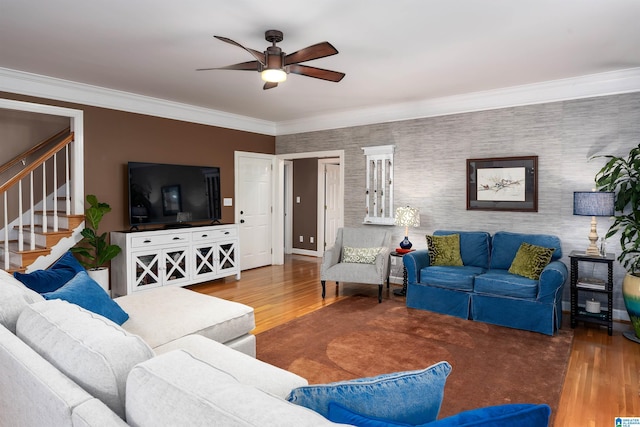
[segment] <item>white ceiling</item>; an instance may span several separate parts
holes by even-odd
[[[274,123],[293,123],[324,115],[346,115],[373,109],[418,105],[430,100],[623,70],[640,69],[640,0],[317,0],[312,2],[297,0],[108,0],[0,0],[0,68],[107,88]],[[253,59],[246,51],[212,38],[213,34],[227,37],[261,52],[270,44],[264,40],[264,30],[281,29],[285,38],[279,45],[287,54],[326,39],[341,53],[305,64],[345,72],[346,76],[339,84],[291,74],[279,87],[264,92],[258,72],[236,71],[195,72],[195,68],[224,66]]]

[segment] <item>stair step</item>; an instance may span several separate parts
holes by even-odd
[[[26,267],[10,264],[9,269],[5,270],[10,274],[12,274],[15,272],[25,273],[26,271]]]
[[[25,254],[30,253],[46,252],[50,252],[50,249],[46,247],[36,245],[35,249],[31,250],[29,244],[23,244],[23,250],[21,251],[18,250],[18,240],[10,240],[9,243],[9,250],[15,253]],[[4,246],[1,243],[0,246]]]
[[[51,228],[47,228],[47,232],[43,232],[43,227],[37,224],[34,228],[34,232],[36,240],[36,245],[50,248],[56,245],[61,240],[72,235],[72,230],[59,228],[57,232]],[[23,225],[24,241],[30,243],[31,233],[31,225]],[[13,229],[20,229],[17,226]]]
[[[58,211],[57,214],[59,218],[65,218],[69,229],[74,229],[80,225],[85,219],[84,215],[72,214],[67,215],[66,213]],[[53,217],[54,212],[47,209],[47,217],[50,222]],[[43,216],[45,212],[41,210],[33,212],[36,215]]]
[[[51,253],[51,249],[46,247],[40,246],[36,246],[36,248],[32,250],[29,244],[25,243],[22,251],[19,250],[18,245],[18,241],[10,241],[9,244],[8,250],[11,254],[15,254],[18,256],[11,257],[12,261],[21,260],[21,264],[19,268],[32,264],[37,258],[41,256],[45,256]]]

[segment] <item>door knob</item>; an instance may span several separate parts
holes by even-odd
[[[242,219],[241,218],[240,223],[244,223],[245,221],[246,220]]]

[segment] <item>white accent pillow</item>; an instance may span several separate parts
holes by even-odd
[[[16,323],[20,314],[25,307],[32,303],[44,300],[44,298],[34,291],[28,288],[6,271],[0,269],[0,323],[13,333],[16,333]]]
[[[114,323],[107,319],[63,300],[50,300],[31,304],[22,311],[17,323],[16,332],[19,337],[39,354],[92,395],[102,401],[118,415],[124,418],[126,379],[132,367],[139,363],[154,357],[153,351],[141,338],[130,334]]]
[[[249,385],[240,384],[234,377],[194,357],[182,350],[175,350],[142,363],[133,368],[127,380],[126,407],[126,419],[129,424],[140,426],[171,427],[179,425],[188,426],[223,426],[227,427],[246,426],[274,427],[325,426],[335,425],[314,411],[292,404]]]

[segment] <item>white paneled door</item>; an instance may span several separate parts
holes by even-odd
[[[325,249],[334,245],[338,227],[342,227],[342,201],[340,198],[340,166],[337,164],[327,164],[325,166],[325,201],[324,230]],[[324,248],[319,248],[322,253]]]
[[[236,152],[236,221],[239,225],[240,241],[240,268],[245,270],[272,264],[272,236],[273,170],[274,156],[251,153],[244,153]]]

